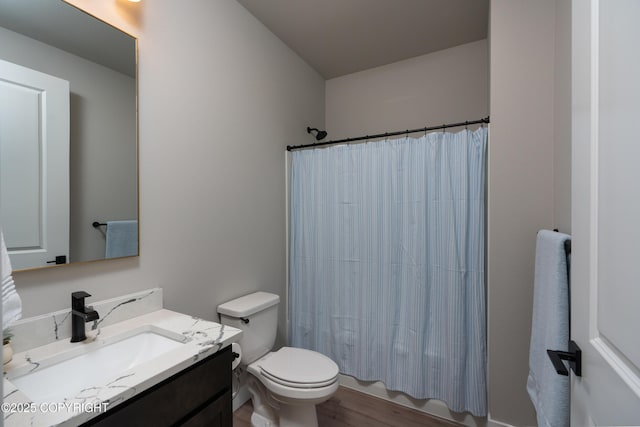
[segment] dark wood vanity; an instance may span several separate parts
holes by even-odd
[[[85,423],[81,426],[129,426],[133,427],[146,426],[163,427],[161,426],[216,427],[232,427],[231,365],[232,357],[231,346],[228,347],[208,357],[108,411]]]

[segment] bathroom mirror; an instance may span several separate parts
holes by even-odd
[[[137,86],[137,39],[61,0],[0,0],[0,70],[16,78],[9,82],[6,75],[0,77],[0,141],[0,203],[0,220],[14,270],[32,269],[54,265],[105,259],[107,226],[92,223],[105,224],[110,221],[127,221],[135,225],[134,239],[126,244],[134,249],[123,255],[116,254],[110,257],[138,255],[137,231],[138,209]],[[60,104],[48,104],[56,91],[40,88],[39,78],[67,87],[67,95],[62,91]],[[55,139],[66,140],[66,144],[59,149],[50,144]],[[66,240],[68,244],[60,249],[55,248],[53,240]],[[56,128],[61,138],[49,136],[49,128]],[[23,97],[25,102],[10,100],[8,94]],[[64,153],[53,162],[47,157],[53,153]],[[24,103],[29,114],[16,113]],[[23,77],[28,82],[34,76],[38,83],[22,83]]]

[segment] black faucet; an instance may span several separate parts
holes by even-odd
[[[85,307],[85,298],[92,296],[84,291],[76,291],[71,294],[72,310],[71,309],[72,331],[71,342],[78,342],[86,340],[85,329],[85,323],[99,319],[98,312],[94,310],[91,306]]]

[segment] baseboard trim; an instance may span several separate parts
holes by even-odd
[[[446,405],[442,402],[434,399],[415,399],[403,393],[391,391],[387,390],[382,382],[375,382],[361,381],[347,375],[339,374],[339,382],[341,386],[352,389],[413,409],[441,418],[471,427],[505,427],[510,426],[490,419],[490,417],[475,417],[467,413],[458,413],[450,411]]]
[[[510,424],[495,420],[494,421],[491,417],[491,415],[489,412],[488,419],[488,424],[486,425],[493,427],[516,427]]]

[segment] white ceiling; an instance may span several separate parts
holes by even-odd
[[[278,37],[324,77],[328,79],[479,40],[487,38],[489,0],[237,0]]]

